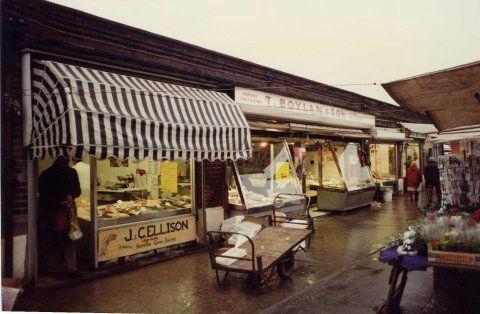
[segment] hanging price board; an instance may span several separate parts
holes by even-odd
[[[162,192],[178,193],[178,166],[176,162],[164,161],[166,162],[161,162],[160,172],[161,188]]]
[[[290,178],[291,177],[290,172],[290,166],[289,162],[278,162],[276,163],[275,164],[275,179],[277,180]]]

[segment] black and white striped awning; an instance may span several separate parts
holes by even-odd
[[[225,94],[211,91],[180,86],[51,61],[36,61],[33,65],[33,117],[32,138],[33,156],[39,158],[49,155],[55,157],[61,154],[79,158],[89,155],[102,159],[113,156],[122,160],[129,158],[140,160],[146,158],[157,160],[166,159],[173,160],[177,158],[203,160],[248,158],[251,154],[251,139],[248,124],[238,105]]]

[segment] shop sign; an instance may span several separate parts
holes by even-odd
[[[405,140],[405,133],[400,131],[399,129],[387,128],[383,128],[377,127],[372,129],[372,136],[376,139],[380,139],[401,140]]]
[[[99,260],[104,261],[164,247],[196,240],[196,225],[194,216],[189,216],[185,217],[177,217],[146,222],[119,228],[98,231],[99,255]]]
[[[426,136],[425,135],[420,133],[410,132],[410,138],[417,139],[423,139],[421,140],[425,139]]]
[[[259,115],[309,122],[319,123],[337,126],[346,126],[360,128],[371,128],[375,126],[375,116],[317,103],[282,96],[239,87],[235,87],[235,101],[240,104],[242,111],[246,114]]]

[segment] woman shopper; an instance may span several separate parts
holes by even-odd
[[[422,180],[422,175],[420,170],[414,162],[411,162],[410,166],[406,171],[407,191],[409,196],[409,200],[415,198],[417,201],[418,197],[417,190]]]
[[[42,219],[41,230],[42,246],[46,250],[42,253],[41,260],[46,272],[62,269],[60,263],[63,259],[63,265],[68,274],[74,276],[78,275],[76,263],[76,253],[75,242],[70,236],[72,225],[76,220],[75,198],[79,197],[81,193],[79,178],[76,170],[69,166],[69,159],[60,155],[50,167],[43,172],[39,178],[39,200],[42,211],[40,215]],[[59,252],[62,256],[57,256]]]

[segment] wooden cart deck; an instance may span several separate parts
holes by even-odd
[[[254,246],[255,256],[262,256],[262,267],[264,271],[275,265],[284,255],[288,253],[308,237],[312,231],[305,229],[300,229],[276,227],[271,226],[264,229],[260,232],[252,239]],[[252,271],[252,262],[244,260],[237,260],[232,264],[227,266],[221,265],[231,270],[239,270]],[[248,255],[243,258],[252,259],[251,246],[248,240],[239,247],[246,250]],[[258,260],[254,257],[255,265],[255,269],[259,269]]]
[[[207,232],[208,237],[211,242],[215,243],[211,248],[210,254],[211,266],[215,270],[217,283],[221,286],[225,282],[230,272],[241,273],[247,274],[247,283],[252,283],[257,287],[264,288],[271,279],[275,269],[280,278],[285,279],[290,277],[294,267],[294,257],[296,252],[301,249],[298,245],[307,240],[306,247],[310,246],[310,239],[314,229],[313,222],[309,213],[309,208],[310,200],[308,195],[302,195],[306,201],[304,205],[304,213],[292,215],[289,217],[285,214],[281,217],[277,217],[275,205],[273,206],[272,215],[268,215],[268,226],[263,228],[259,233],[252,238],[241,234],[237,232],[227,231],[211,231]],[[223,246],[227,237],[236,235],[245,237],[247,240],[235,249],[243,249],[244,253],[232,250],[232,255],[229,255],[227,247]],[[284,196],[297,195],[295,194],[279,194],[275,197],[274,204],[278,204],[277,200]],[[228,259],[229,266],[218,262],[217,258]],[[220,278],[219,271],[224,271],[225,274],[222,281]],[[276,225],[286,223],[290,226],[281,227]],[[231,256],[238,254],[246,254],[245,256],[239,257]]]

